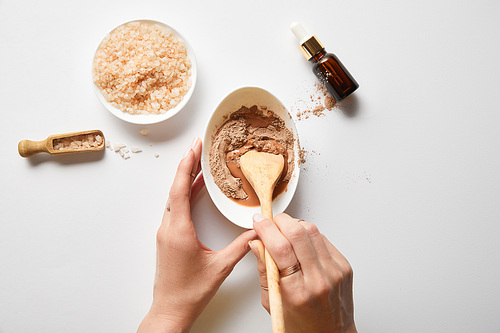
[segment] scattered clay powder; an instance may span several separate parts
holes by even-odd
[[[324,86],[318,83],[314,83],[313,86],[314,91],[311,93],[307,90],[310,98],[298,98],[295,104],[291,109],[296,111],[297,120],[307,119],[311,116],[321,117],[326,115],[326,110],[330,111],[336,107],[336,101],[328,92]],[[301,166],[306,163],[310,152],[299,144],[299,162]],[[320,155],[313,150],[312,153]]]
[[[227,197],[244,200],[249,197],[243,189],[242,180],[233,176],[227,164],[228,155],[231,162],[239,166],[239,157],[246,151],[252,149],[285,155],[286,170],[279,183],[288,183],[293,173],[294,165],[294,147],[295,141],[293,133],[287,128],[283,119],[270,110],[265,110],[254,105],[250,109],[244,106],[230,115],[214,136],[212,145],[209,152],[209,162],[210,170],[216,184]]]
[[[96,52],[93,70],[94,82],[106,100],[119,109],[130,114],[162,114],[175,107],[183,98],[191,86],[191,61],[187,55],[186,46],[170,32],[165,32],[160,25],[138,22],[131,22],[116,29],[106,36]]]
[[[308,119],[312,115],[318,117],[325,116],[325,110],[332,110],[336,106],[336,102],[332,96],[328,94],[327,89],[322,85],[316,82],[314,85],[315,90],[309,97],[310,101],[314,103],[312,106],[309,104],[303,107],[296,107],[298,110],[296,114],[298,120]]]
[[[328,95],[329,96],[326,96],[324,101],[325,105],[325,107],[329,110],[330,110],[336,105],[336,101],[335,100],[332,96]]]
[[[324,116],[323,110],[324,112],[325,108],[323,105],[319,105],[315,107],[312,111],[313,115],[318,116],[316,117]]]
[[[298,152],[299,152],[299,161],[300,165],[304,164],[306,161],[306,159],[307,151],[302,148],[300,148]]]

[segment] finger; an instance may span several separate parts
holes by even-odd
[[[194,172],[197,176],[201,171],[202,169],[201,162],[201,153],[200,151],[200,156],[198,160],[197,165]]]
[[[297,223],[297,220],[290,217],[289,215],[283,213],[274,217],[275,222],[283,234],[290,243],[297,258],[301,265],[304,276],[317,274],[321,268],[317,254],[306,230],[301,224]]]
[[[266,272],[265,255],[265,250],[264,245],[261,241],[257,239],[250,242],[249,243],[251,249],[257,259],[257,266],[260,278],[260,283],[263,290],[263,292],[267,292],[267,288],[268,288]]]
[[[261,287],[261,301],[264,307],[269,311],[269,296],[267,276],[266,272],[265,255],[265,251],[264,244],[259,240],[254,240],[249,242],[250,248],[257,258],[257,267],[259,274],[259,279]]]
[[[333,260],[332,256],[325,243],[323,235],[319,231],[316,225],[310,223],[303,220],[299,220],[298,223],[300,225],[305,229],[314,248],[317,255],[319,261],[323,267],[327,267],[331,262]]]
[[[178,166],[174,181],[170,190],[168,202],[166,211],[170,213],[170,220],[176,222],[191,221],[190,203],[191,187],[194,179],[191,175],[193,169],[196,163],[197,163],[195,153],[192,148],[189,148],[182,160],[180,162]]]
[[[236,239],[223,249],[218,251],[214,253],[221,268],[221,270],[227,277],[233,269],[236,264],[247,254],[250,249],[249,242],[256,239],[258,234],[253,230],[247,230],[236,238]]]
[[[332,243],[323,235],[324,242],[331,255],[334,260],[339,266],[344,274],[352,274],[352,268],[349,262]]]
[[[264,217],[262,214],[255,214],[253,217],[253,225],[255,230],[264,244],[272,258],[273,258],[279,270],[282,270],[297,263],[297,258],[290,243],[281,232],[273,221]]]
[[[195,176],[193,179],[197,176],[201,169],[201,160],[202,146],[202,142],[200,138],[196,137],[195,138],[191,146],[191,148],[193,151],[195,155],[195,164],[193,165],[192,172]]]
[[[191,204],[196,198],[196,197],[201,190],[205,185],[203,173],[201,172],[200,172],[194,182],[191,188]]]

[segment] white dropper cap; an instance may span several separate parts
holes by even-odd
[[[308,33],[301,24],[297,22],[293,22],[291,25],[291,29],[296,38],[299,42],[300,46],[300,49],[303,54],[308,60],[312,58],[316,54],[324,49],[324,47],[319,40],[315,36]]]
[[[308,33],[305,29],[301,24],[297,22],[293,22],[291,25],[291,30],[295,37],[299,42],[299,44],[302,44],[303,43],[311,37],[312,37],[312,35]]]

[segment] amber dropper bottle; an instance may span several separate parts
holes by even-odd
[[[317,37],[307,33],[300,23],[294,22],[291,26],[291,30],[300,44],[300,48],[306,59],[313,64],[313,71],[320,83],[324,85],[328,91],[338,103],[354,92],[359,86],[359,85],[340,61],[334,54],[326,52],[325,48],[317,38]]]

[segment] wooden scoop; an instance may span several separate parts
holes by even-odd
[[[19,154],[23,157],[28,157],[41,152],[46,152],[53,155],[76,153],[92,151],[104,150],[105,142],[103,133],[99,130],[87,130],[89,131],[84,131],[52,135],[42,141],[37,141],[23,140],[19,142],[18,147]],[[82,147],[69,149],[64,147],[69,142],[73,141],[78,142],[85,141],[86,135],[92,135],[95,139],[98,135],[103,139],[95,147],[91,146],[86,148],[83,145]]]
[[[253,150],[246,153],[240,157],[240,167],[244,175],[255,191],[260,201],[262,215],[271,219],[273,218],[272,205],[272,197],[274,188],[281,175],[284,165],[284,159],[282,155],[277,155]],[[284,321],[282,303],[279,281],[279,271],[276,264],[266,249],[265,250],[266,268],[269,293],[270,310],[272,325],[272,333],[284,333]]]

